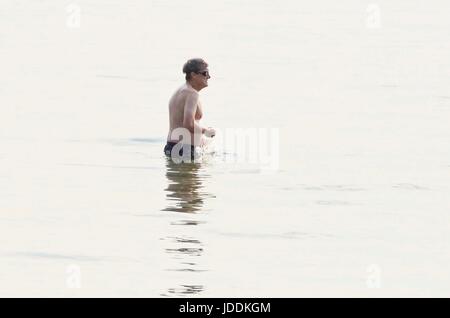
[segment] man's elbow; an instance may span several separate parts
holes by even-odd
[[[184,120],[183,123],[183,127],[189,130],[189,132],[193,133],[195,128],[195,125],[193,120]]]

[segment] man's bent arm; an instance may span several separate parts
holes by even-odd
[[[183,127],[187,129],[192,133],[196,133],[201,132],[202,134],[205,132],[205,128],[201,127],[197,122],[195,119],[196,109],[197,111],[198,98],[198,94],[197,94],[193,92],[186,97],[186,101],[184,109],[183,126]]]

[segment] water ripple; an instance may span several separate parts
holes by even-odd
[[[392,186],[392,187],[397,189],[412,190],[429,190],[429,188],[422,186],[410,183],[399,183]]]

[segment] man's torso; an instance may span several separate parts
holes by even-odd
[[[169,118],[170,126],[168,135],[167,140],[173,142],[177,142],[181,140],[180,136],[171,136],[172,132],[177,128],[183,127],[184,115],[184,109],[187,97],[191,94],[196,94],[198,98],[198,92],[189,85],[184,84],[179,88],[177,89],[171,98],[169,102]],[[180,141],[187,144],[201,145],[201,131],[199,136],[191,136],[190,140],[185,140],[185,138]],[[199,121],[203,115],[201,106],[200,101],[198,101],[195,116],[195,121]]]

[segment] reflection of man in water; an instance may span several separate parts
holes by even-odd
[[[211,194],[206,192],[203,183],[208,176],[202,168],[201,163],[190,163],[178,164],[171,159],[167,157],[166,164],[167,189],[165,189],[166,193],[166,207],[163,211],[177,212],[178,216],[175,220],[171,218],[171,225],[176,225],[170,232],[174,232],[175,234],[163,238],[167,243],[165,250],[176,263],[171,262],[167,270],[180,272],[179,280],[172,282],[170,286],[162,296],[187,296],[201,293],[205,288],[203,283],[204,277],[198,274],[206,270],[202,262],[204,245],[197,235],[199,229],[196,226],[204,222],[197,219],[195,215],[202,210],[205,202],[209,198],[215,197]],[[190,213],[188,215],[180,213]]]
[[[164,250],[177,261],[167,269],[173,271],[178,271],[182,273],[196,273],[192,277],[188,274],[184,274],[174,287],[172,284],[162,296],[187,296],[201,293],[205,288],[202,282],[202,277],[197,274],[204,271],[201,261],[203,253],[203,243],[196,237],[197,229],[187,229],[202,223],[191,215],[185,219],[186,215],[179,214],[180,219],[176,222],[170,223],[176,226],[176,237],[170,236],[164,238],[170,245]],[[167,204],[163,211],[187,213],[196,213],[203,209],[204,201],[208,198],[215,196],[206,192],[203,184],[204,178],[209,177],[202,169],[201,164],[197,163],[190,163],[178,164],[168,157],[166,163],[166,174],[168,186],[165,190],[167,198],[166,200]],[[188,227],[184,229],[179,227],[180,225]],[[192,281],[187,284],[186,280]]]
[[[204,146],[207,142],[206,137],[213,137],[216,131],[210,127],[202,127],[199,122],[203,115],[203,111],[202,106],[199,100],[199,91],[208,86],[208,80],[210,77],[207,63],[202,58],[189,59],[184,65],[182,73],[185,73],[186,83],[176,90],[169,102],[169,120],[170,126],[166,144],[164,151],[166,155],[171,156],[175,152],[182,157],[182,151],[190,151],[192,157],[195,152],[195,146]]]
[[[166,176],[168,181],[168,185],[166,189],[167,193],[167,198],[171,204],[163,210],[166,211],[190,213],[195,213],[201,209],[203,205],[203,200],[206,195],[199,190],[203,187],[202,182],[199,172],[200,164],[195,163],[177,164],[172,161],[173,160],[168,159],[166,164],[167,168]]]

